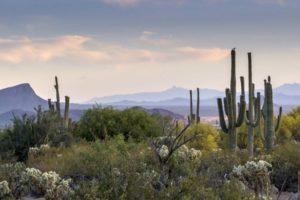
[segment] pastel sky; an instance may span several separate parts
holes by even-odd
[[[253,52],[254,77],[257,87],[262,87],[264,78],[270,74],[273,78],[274,87],[286,83],[300,82],[300,1],[296,0],[21,0],[0,0],[0,71],[1,77],[0,88],[26,82],[30,83],[37,93],[45,98],[54,97],[53,83],[55,74],[59,76],[63,93],[71,96],[73,102],[81,102],[96,96],[102,96],[114,94],[164,90],[175,85],[187,88],[211,88],[223,90],[229,83],[229,74],[230,64],[229,55],[231,47],[237,48],[238,64],[238,74],[247,76],[247,51]]]

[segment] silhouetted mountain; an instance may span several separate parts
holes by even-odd
[[[38,96],[27,82],[26,84],[22,84],[7,88],[0,90],[0,113],[8,112],[9,111],[14,110],[18,110],[33,111],[34,107],[35,107],[39,105],[46,106],[47,102]]]

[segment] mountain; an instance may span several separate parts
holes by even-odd
[[[168,89],[163,91],[157,92],[145,92],[130,94],[117,95],[101,97],[96,97],[84,103],[89,104],[93,104],[98,103],[105,104],[123,101],[145,102],[155,102],[164,101],[170,99],[181,98],[185,98],[189,97],[189,90],[184,88],[174,86],[174,87]],[[224,95],[223,94],[223,92],[217,90],[209,89],[200,89],[200,98],[203,99],[213,98]],[[194,98],[196,98],[195,95],[195,90],[194,93]]]
[[[300,96],[300,84],[298,83],[295,83],[291,84],[285,84],[278,87],[274,89],[274,93],[278,93],[291,96]]]
[[[9,111],[14,110],[18,110],[33,111],[33,108],[39,105],[42,105],[43,107],[47,106],[47,102],[36,94],[32,88],[28,83],[23,83],[25,84],[21,84],[11,87],[10,87],[0,90],[0,113],[8,112]]]

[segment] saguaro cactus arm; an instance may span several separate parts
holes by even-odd
[[[238,103],[239,107],[238,105],[239,112],[238,113],[238,117],[235,125],[236,127],[240,127],[242,124],[244,120],[244,115],[246,107],[245,96],[244,81],[244,77],[240,77],[241,85],[241,90],[240,103]]]
[[[220,122],[220,126],[222,130],[224,133],[228,133],[228,128],[226,124],[225,117],[223,109],[222,99],[220,98],[217,99],[218,105],[219,116]],[[226,104],[224,104],[225,109],[226,111]]]
[[[254,106],[255,116],[253,121],[250,121],[249,118],[249,113],[248,111],[246,112],[245,121],[248,126],[257,127],[260,122],[261,116],[261,111],[260,106],[261,108],[260,97],[261,97],[259,92],[258,91],[257,96],[254,100]]]

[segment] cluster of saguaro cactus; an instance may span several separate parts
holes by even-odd
[[[248,109],[246,112],[245,121],[248,127],[248,137],[247,148],[250,156],[253,156],[254,146],[254,128],[258,126],[260,122],[261,115],[260,108],[260,95],[259,91],[256,98],[254,94],[255,92],[255,85],[252,80],[252,58],[251,53],[248,53],[248,67],[249,95]]]
[[[68,128],[69,124],[69,111],[70,97],[66,96],[65,97],[65,106],[64,115],[63,119],[61,116],[60,101],[60,97],[59,88],[58,79],[56,75],[55,78],[55,83],[54,87],[56,91],[56,98],[55,107],[52,103],[51,99],[48,99],[48,105],[49,109],[51,112],[55,112],[57,114],[57,118],[62,121],[64,127],[67,128]]]
[[[190,92],[190,114],[189,119],[188,117],[190,123],[195,123],[193,122],[200,123],[200,90],[201,89],[197,88],[197,101],[196,114],[194,114],[193,109],[193,97],[192,90],[188,91]]]
[[[229,138],[229,148],[234,151],[237,147],[237,139],[236,128],[241,126],[243,123],[244,119],[246,102],[245,101],[244,78],[245,77],[240,77],[241,83],[241,88],[240,103],[236,104],[236,54],[235,49],[232,49],[231,54],[231,83],[230,90],[228,87],[226,90],[226,96],[224,99],[224,109],[228,119],[228,125],[226,124],[225,117],[223,109],[223,103],[221,98],[217,98],[218,105],[220,125],[223,131],[224,132],[228,134]],[[238,106],[238,115],[236,111]]]
[[[264,120],[264,134],[262,134],[262,138],[264,142],[265,148],[268,152],[269,151],[273,148],[275,134],[279,129],[280,124],[281,120],[282,111],[282,107],[279,108],[279,113],[277,119],[276,125],[274,127],[274,112],[273,97],[273,93],[271,81],[271,77],[269,75],[268,80],[264,80],[265,97],[263,106],[262,111],[262,116]]]

